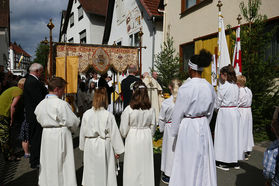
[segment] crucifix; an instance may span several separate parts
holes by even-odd
[[[219,0],[217,6],[219,9],[219,13],[221,10],[221,8],[223,5],[221,1],[222,0]]]
[[[242,18],[240,14],[239,14],[237,18],[238,22],[239,25]]]

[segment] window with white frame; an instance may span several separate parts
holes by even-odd
[[[68,42],[70,43],[74,43],[74,41],[73,37],[69,39]]]
[[[139,46],[140,42],[139,33],[138,31],[137,33],[133,34],[132,33],[129,37],[130,42],[130,46]]]
[[[81,4],[78,8],[78,20],[81,20],[83,17],[83,10]]]
[[[70,18],[70,27],[74,26],[74,13],[71,13]]]
[[[79,33],[80,37],[80,43],[86,43],[86,29],[85,29]]]

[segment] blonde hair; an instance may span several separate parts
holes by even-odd
[[[173,79],[170,83],[170,85],[169,85],[171,89],[171,92],[173,97],[173,101],[175,104],[176,100],[176,99],[178,92],[179,87],[183,84],[182,83],[181,81],[177,79]]]
[[[246,77],[242,75],[238,75],[237,78],[237,82],[241,87],[245,87],[246,81]]]
[[[24,87],[24,85],[26,78],[21,78],[18,82],[17,84],[19,88],[23,89]]]
[[[104,107],[106,109],[108,105],[108,99],[107,92],[105,87],[100,87],[102,88],[98,88],[94,93],[93,100],[93,104],[92,102],[93,107],[97,110],[101,108],[102,107]]]

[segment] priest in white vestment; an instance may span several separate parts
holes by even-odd
[[[64,93],[66,81],[59,77],[51,79],[48,86],[49,93],[44,100],[39,103],[35,110],[35,114],[39,123],[40,123],[43,128],[41,144],[41,148],[39,180],[39,186],[77,186],[76,178],[74,158],[72,136],[71,132],[75,132],[79,124],[79,120],[76,116],[72,111],[71,106],[66,102],[60,99]]]
[[[84,166],[82,184],[84,186],[117,186],[116,174],[117,174],[116,162],[115,159],[120,157],[118,156],[124,152],[124,145],[119,131],[113,114],[106,110],[108,101],[107,98],[107,93],[105,88],[100,88],[95,91],[93,102],[93,107],[85,112],[83,116],[80,132],[80,142],[79,147],[84,153]]]
[[[211,61],[211,54],[203,49],[199,55],[195,55],[191,57],[188,63],[189,67],[190,80],[182,85],[179,89],[178,94],[173,113],[172,122],[172,135],[177,137],[173,166],[169,186],[217,186],[215,159],[211,133],[209,125],[213,113],[216,94],[214,88],[206,80],[201,78],[201,75],[203,68],[209,66]]]
[[[130,103],[130,105],[126,107],[121,116],[120,132],[123,138],[125,138],[124,170],[123,171],[123,186],[154,186],[154,173],[153,150],[152,137],[155,131],[155,113],[149,101],[147,93],[147,89],[143,82],[138,81],[134,84],[133,89],[133,94]]]
[[[144,75],[144,79],[142,80],[145,84],[147,86],[148,94],[151,103],[151,107],[155,109],[156,117],[156,124],[158,123],[158,119],[161,105],[160,98],[162,91],[162,89],[159,83],[152,77],[147,73],[149,72],[145,72]]]

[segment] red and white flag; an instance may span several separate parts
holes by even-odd
[[[242,69],[241,56],[241,52],[240,35],[240,25],[237,26],[236,35],[236,41],[234,49],[233,62],[233,66],[235,70],[236,74],[237,75],[241,75],[242,73]]]

